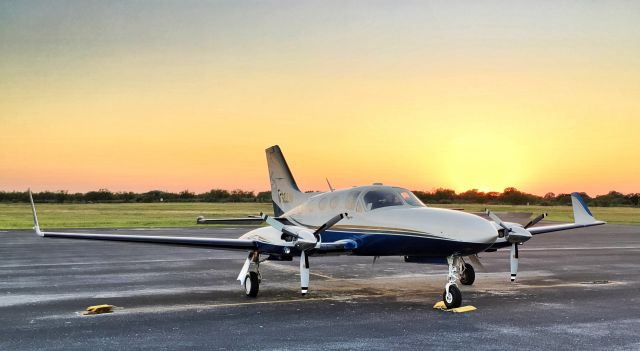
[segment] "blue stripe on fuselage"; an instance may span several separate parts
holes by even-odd
[[[340,240],[349,239],[354,240],[358,246],[353,252],[354,255],[371,256],[390,256],[394,255],[423,256],[433,256],[442,257],[452,255],[469,255],[481,252],[490,247],[493,243],[476,243],[464,242],[429,236],[397,234],[350,232],[348,231],[337,231],[327,230],[322,235],[322,242],[332,242]]]

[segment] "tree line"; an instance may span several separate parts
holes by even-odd
[[[414,194],[426,203],[439,204],[462,203],[471,203],[517,205],[540,205],[544,206],[563,205],[571,205],[571,194],[567,193],[556,194],[552,192],[548,192],[543,196],[523,192],[513,187],[507,187],[502,193],[496,192],[482,192],[476,189],[469,190],[457,194],[454,190],[441,188],[428,192],[414,191]],[[610,191],[608,194],[592,197],[582,191],[580,194],[589,205],[603,207],[640,207],[640,193],[633,193],[625,194],[615,191]]]
[[[213,189],[207,192],[198,194],[185,190],[177,193],[155,190],[142,193],[128,192],[112,192],[107,189],[100,189],[96,191],[71,193],[65,190],[34,192],[33,197],[35,202],[64,203],[141,203],[164,202],[271,202],[271,191],[260,192],[246,191],[238,189],[230,191],[222,189]],[[11,192],[0,191],[0,202],[29,202],[29,197],[28,192],[13,191]]]
[[[271,201],[271,191],[256,192],[251,191],[215,189],[199,194],[186,190],[176,193],[157,190],[142,193],[126,192],[112,192],[106,189],[83,193],[70,193],[64,190],[58,191],[45,191],[34,193],[34,200],[38,202],[61,203],[141,203],[164,202],[259,202],[266,203]],[[555,194],[550,192],[542,196],[526,193],[512,187],[508,187],[502,192],[484,192],[474,189],[459,193],[451,189],[440,188],[430,191],[414,191],[414,194],[427,204],[479,203],[488,204],[524,205],[528,204],[548,206],[555,205],[571,205],[571,199],[570,194]],[[582,197],[592,206],[608,207],[640,207],[640,193],[623,194],[616,191],[610,191],[609,193],[592,197],[585,193],[581,193]],[[15,191],[0,191],[0,202],[29,202],[28,192]]]

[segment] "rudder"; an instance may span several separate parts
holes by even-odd
[[[296,183],[285,159],[278,145],[275,145],[266,149],[266,155],[272,194],[272,200],[275,216],[279,216],[293,208],[308,198],[310,195],[301,192]]]

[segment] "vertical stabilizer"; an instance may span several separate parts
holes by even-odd
[[[311,195],[301,192],[296,183],[284,157],[278,145],[266,148],[266,154],[272,194],[272,199],[274,210],[274,216],[280,216],[304,201]]]

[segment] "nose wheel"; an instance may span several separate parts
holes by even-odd
[[[443,292],[443,300],[447,308],[456,308],[461,306],[462,300],[462,295],[460,291],[456,285],[451,285]]]

